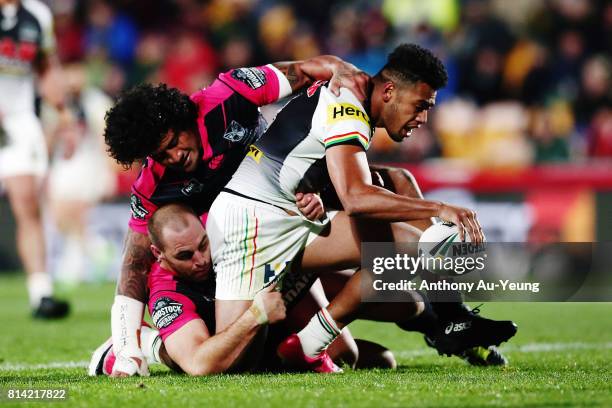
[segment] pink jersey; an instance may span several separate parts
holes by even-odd
[[[148,278],[149,297],[148,306],[150,315],[154,324],[158,329],[163,342],[170,335],[192,320],[201,318],[205,323],[210,333],[214,333],[215,329],[214,313],[215,309],[214,302],[214,278],[200,283],[181,280],[171,271],[161,267],[158,263],[154,263],[150,271]]]
[[[271,65],[261,67],[236,69],[220,75],[211,86],[193,94],[190,98],[200,107],[197,122],[202,144],[202,159],[195,171],[190,173],[165,167],[149,157],[139,176],[132,186],[131,204],[132,216],[129,223],[130,228],[137,232],[146,233],[146,225],[153,212],[160,206],[168,203],[181,202],[193,207],[198,214],[206,212],[220,191],[229,180],[248,151],[250,145],[264,132],[266,124],[257,107],[275,102],[291,93],[290,85],[283,74]]]

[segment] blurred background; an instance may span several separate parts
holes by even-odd
[[[401,42],[415,42],[430,49],[443,59],[450,76],[449,85],[441,91],[428,125],[415,132],[409,141],[396,145],[384,133],[377,133],[370,151],[370,161],[404,167],[412,171],[426,196],[476,208],[490,241],[541,241],[586,242],[612,240],[612,2],[601,0],[378,0],[374,1],[174,0],[47,0],[54,14],[59,58],[65,66],[71,90],[72,105],[82,124],[82,142],[72,160],[62,159],[62,147],[54,143],[54,113],[43,105],[40,110],[47,134],[53,163],[47,182],[50,265],[62,281],[114,279],[119,270],[122,242],[129,216],[128,196],[130,184],[139,170],[125,171],[107,159],[102,139],[104,113],[121,91],[141,82],[164,82],[190,93],[210,84],[219,72],[233,67],[258,65],[277,61],[302,59],[321,54],[335,54],[373,75],[383,66],[388,52]],[[14,244],[13,225],[6,197],[0,197],[0,270],[19,270]]]

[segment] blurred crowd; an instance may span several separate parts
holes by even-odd
[[[232,67],[253,65],[282,60],[301,59],[320,54],[336,54],[373,75],[384,63],[388,52],[400,42],[416,42],[433,50],[442,57],[449,71],[450,83],[439,95],[437,107],[431,116],[428,126],[417,131],[410,142],[398,146],[382,135],[376,137],[372,153],[379,162],[416,162],[441,157],[486,167],[497,166],[514,167],[546,162],[582,161],[612,156],[612,3],[602,0],[387,0],[365,1],[315,0],[304,1],[258,0],[47,0],[55,15],[59,56],[65,64],[78,63],[85,68],[88,83],[115,99],[123,90],[142,81],[165,82],[186,92],[192,92],[210,83],[218,72]]]

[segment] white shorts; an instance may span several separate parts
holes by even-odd
[[[210,209],[206,226],[210,242],[213,265],[216,273],[216,298],[222,300],[252,300],[258,291],[271,282],[279,279],[296,255],[321,233],[335,213],[330,213],[324,222],[312,222],[299,215],[291,216],[281,208],[228,193],[221,192]]]
[[[0,145],[0,179],[3,178],[22,175],[33,175],[41,177],[46,174],[48,163],[48,156],[45,138],[39,120],[33,112],[21,112],[1,117],[0,121],[5,133],[5,140]]]

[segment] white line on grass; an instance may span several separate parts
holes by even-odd
[[[508,345],[502,346],[502,350],[506,352],[519,353],[535,353],[574,350],[612,349],[612,342],[599,343],[571,342],[569,343],[531,343],[523,345]],[[32,370],[55,369],[80,368],[86,368],[88,365],[88,361],[69,361],[67,362],[55,362],[38,364],[4,363],[0,364],[0,371],[21,371]],[[436,354],[434,349],[427,348],[422,349],[395,351],[394,354],[400,358],[409,358]]]
[[[88,361],[69,361],[67,362],[55,362],[36,364],[14,363],[6,363],[0,364],[0,371],[23,371],[27,370],[48,369],[55,369],[78,368],[88,368]]]
[[[569,342],[571,343],[531,343],[523,345],[513,345],[511,344],[502,346],[501,350],[505,352],[518,353],[534,353],[560,351],[575,350],[611,349],[612,349],[612,342],[602,343]],[[408,358],[436,354],[435,350],[431,349],[420,349],[418,350],[407,350],[395,352],[396,357],[403,358]]]

